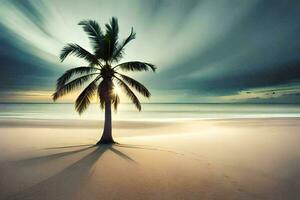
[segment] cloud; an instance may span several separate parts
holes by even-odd
[[[0,58],[1,66],[0,83],[0,87],[1,91],[10,90],[17,90],[37,88],[48,87],[53,84],[53,78],[56,74],[58,70],[50,65],[52,64],[26,51],[26,47],[21,41],[16,38],[11,38],[7,36],[15,35],[4,28],[0,26]]]
[[[253,7],[249,8],[248,12],[239,18],[239,22],[232,26],[230,30],[226,32],[222,32],[222,38],[213,37],[216,43],[212,44],[208,44],[202,49],[197,51],[191,50],[188,59],[174,64],[166,70],[163,70],[156,78],[157,87],[171,88],[190,89],[191,93],[197,92],[206,95],[219,95],[234,94],[243,90],[284,84],[300,80],[300,40],[298,36],[300,33],[300,26],[296,21],[300,14],[297,10],[300,8],[300,4],[295,4],[290,1],[286,2],[278,2],[271,4],[266,1],[261,1]],[[221,25],[228,22],[228,16],[223,17],[224,22],[220,21]],[[229,17],[232,14],[228,13]]]
[[[238,93],[231,95],[220,96],[219,98],[223,100],[224,101],[239,102],[243,101],[244,102],[263,102],[284,103],[295,103],[299,102],[300,98],[300,84],[294,83],[290,84],[276,86],[260,88],[253,89],[240,91]]]
[[[217,1],[205,0],[201,1],[193,0],[183,1],[179,0],[125,1],[111,0],[113,1],[92,0],[87,3],[80,1],[59,1],[6,0],[2,2],[0,10],[0,69],[6,73],[0,73],[0,91],[47,91],[54,88],[55,80],[65,69],[86,64],[74,58],[68,59],[65,64],[59,63],[58,55],[63,45],[69,42],[76,42],[90,50],[90,46],[87,36],[77,24],[82,19],[96,19],[102,26],[112,16],[117,16],[120,22],[121,36],[125,37],[133,26],[137,33],[137,39],[127,47],[124,61],[131,60],[141,60],[152,62],[158,66],[158,72],[154,74],[137,74],[135,77],[157,92],[159,101],[164,101],[163,94],[169,93],[173,95],[165,95],[165,99],[173,99],[169,96],[181,96],[173,101],[197,101],[202,99],[219,101],[220,97],[236,95],[249,95],[257,89],[272,87],[280,88],[284,85],[292,85],[300,83],[300,24],[298,23],[300,6],[298,2],[290,0],[285,1],[275,0],[271,1],[265,0],[239,1],[233,0]],[[261,100],[275,99],[270,95],[265,98],[256,97]],[[284,99],[297,99],[286,94]],[[179,95],[182,91],[186,95]]]

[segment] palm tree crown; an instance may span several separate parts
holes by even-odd
[[[134,61],[117,64],[120,61],[124,54],[124,49],[127,44],[135,38],[136,35],[132,27],[130,35],[121,42],[118,37],[119,29],[117,18],[113,17],[108,24],[105,24],[105,32],[104,34],[97,22],[93,20],[82,20],[79,24],[88,35],[90,41],[93,49],[92,53],[88,51],[79,45],[74,43],[67,44],[62,50],[60,56],[60,60],[63,62],[68,56],[73,55],[83,59],[88,62],[88,66],[83,66],[67,70],[57,81],[56,91],[53,95],[53,99],[54,101],[66,94],[82,86],[88,82],[87,86],[80,94],[76,100],[75,105],[76,110],[80,115],[88,107],[96,93],[102,109],[105,108],[107,101],[109,106],[112,104],[116,110],[120,101],[118,94],[113,90],[116,84],[121,88],[134,104],[140,112],[141,108],[141,103],[133,91],[132,88],[145,97],[149,98],[151,94],[145,86],[132,78],[123,74],[118,72],[119,70],[126,71],[146,71],[151,70],[154,72],[156,68],[153,64],[138,61]]]

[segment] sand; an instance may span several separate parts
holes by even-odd
[[[300,195],[300,118],[279,118],[275,119],[242,119],[159,122],[114,122],[114,135],[120,144],[97,147],[93,146],[100,134],[102,122],[98,121],[50,120],[0,120],[0,199],[36,199],[71,200],[82,199],[86,200],[103,199],[205,199],[225,200],[244,199],[280,200],[297,199]]]

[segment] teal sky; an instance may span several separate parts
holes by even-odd
[[[231,0],[139,0],[91,0],[85,1],[63,0],[2,0],[0,10],[0,102],[50,102],[56,79],[68,68],[85,65],[83,61],[73,58],[68,59],[64,64],[60,63],[58,56],[65,43],[75,42],[88,49],[90,45],[86,35],[77,23],[84,19],[93,19],[103,26],[113,16],[118,17],[119,21],[121,37],[127,36],[132,26],[136,30],[137,38],[127,47],[125,58],[121,61],[138,60],[154,63],[158,68],[157,73],[134,73],[134,77],[145,84],[152,91],[153,97],[149,102],[253,102],[276,103],[300,103],[300,2],[291,0],[253,0],[249,1]]]

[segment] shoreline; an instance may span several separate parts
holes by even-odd
[[[18,127],[41,128],[45,127],[46,128],[80,128],[84,129],[85,128],[92,129],[101,128],[103,124],[103,120],[81,119],[48,119],[26,118],[0,118],[0,128]],[[213,118],[207,119],[179,119],[157,120],[113,120],[113,125],[117,128],[124,128],[132,126],[133,127],[149,128],[152,126],[158,127],[159,126],[164,126],[174,124],[200,123],[221,122],[251,121],[255,120],[278,121],[296,121],[300,120],[300,117],[253,117],[247,118],[217,118],[211,119]]]

